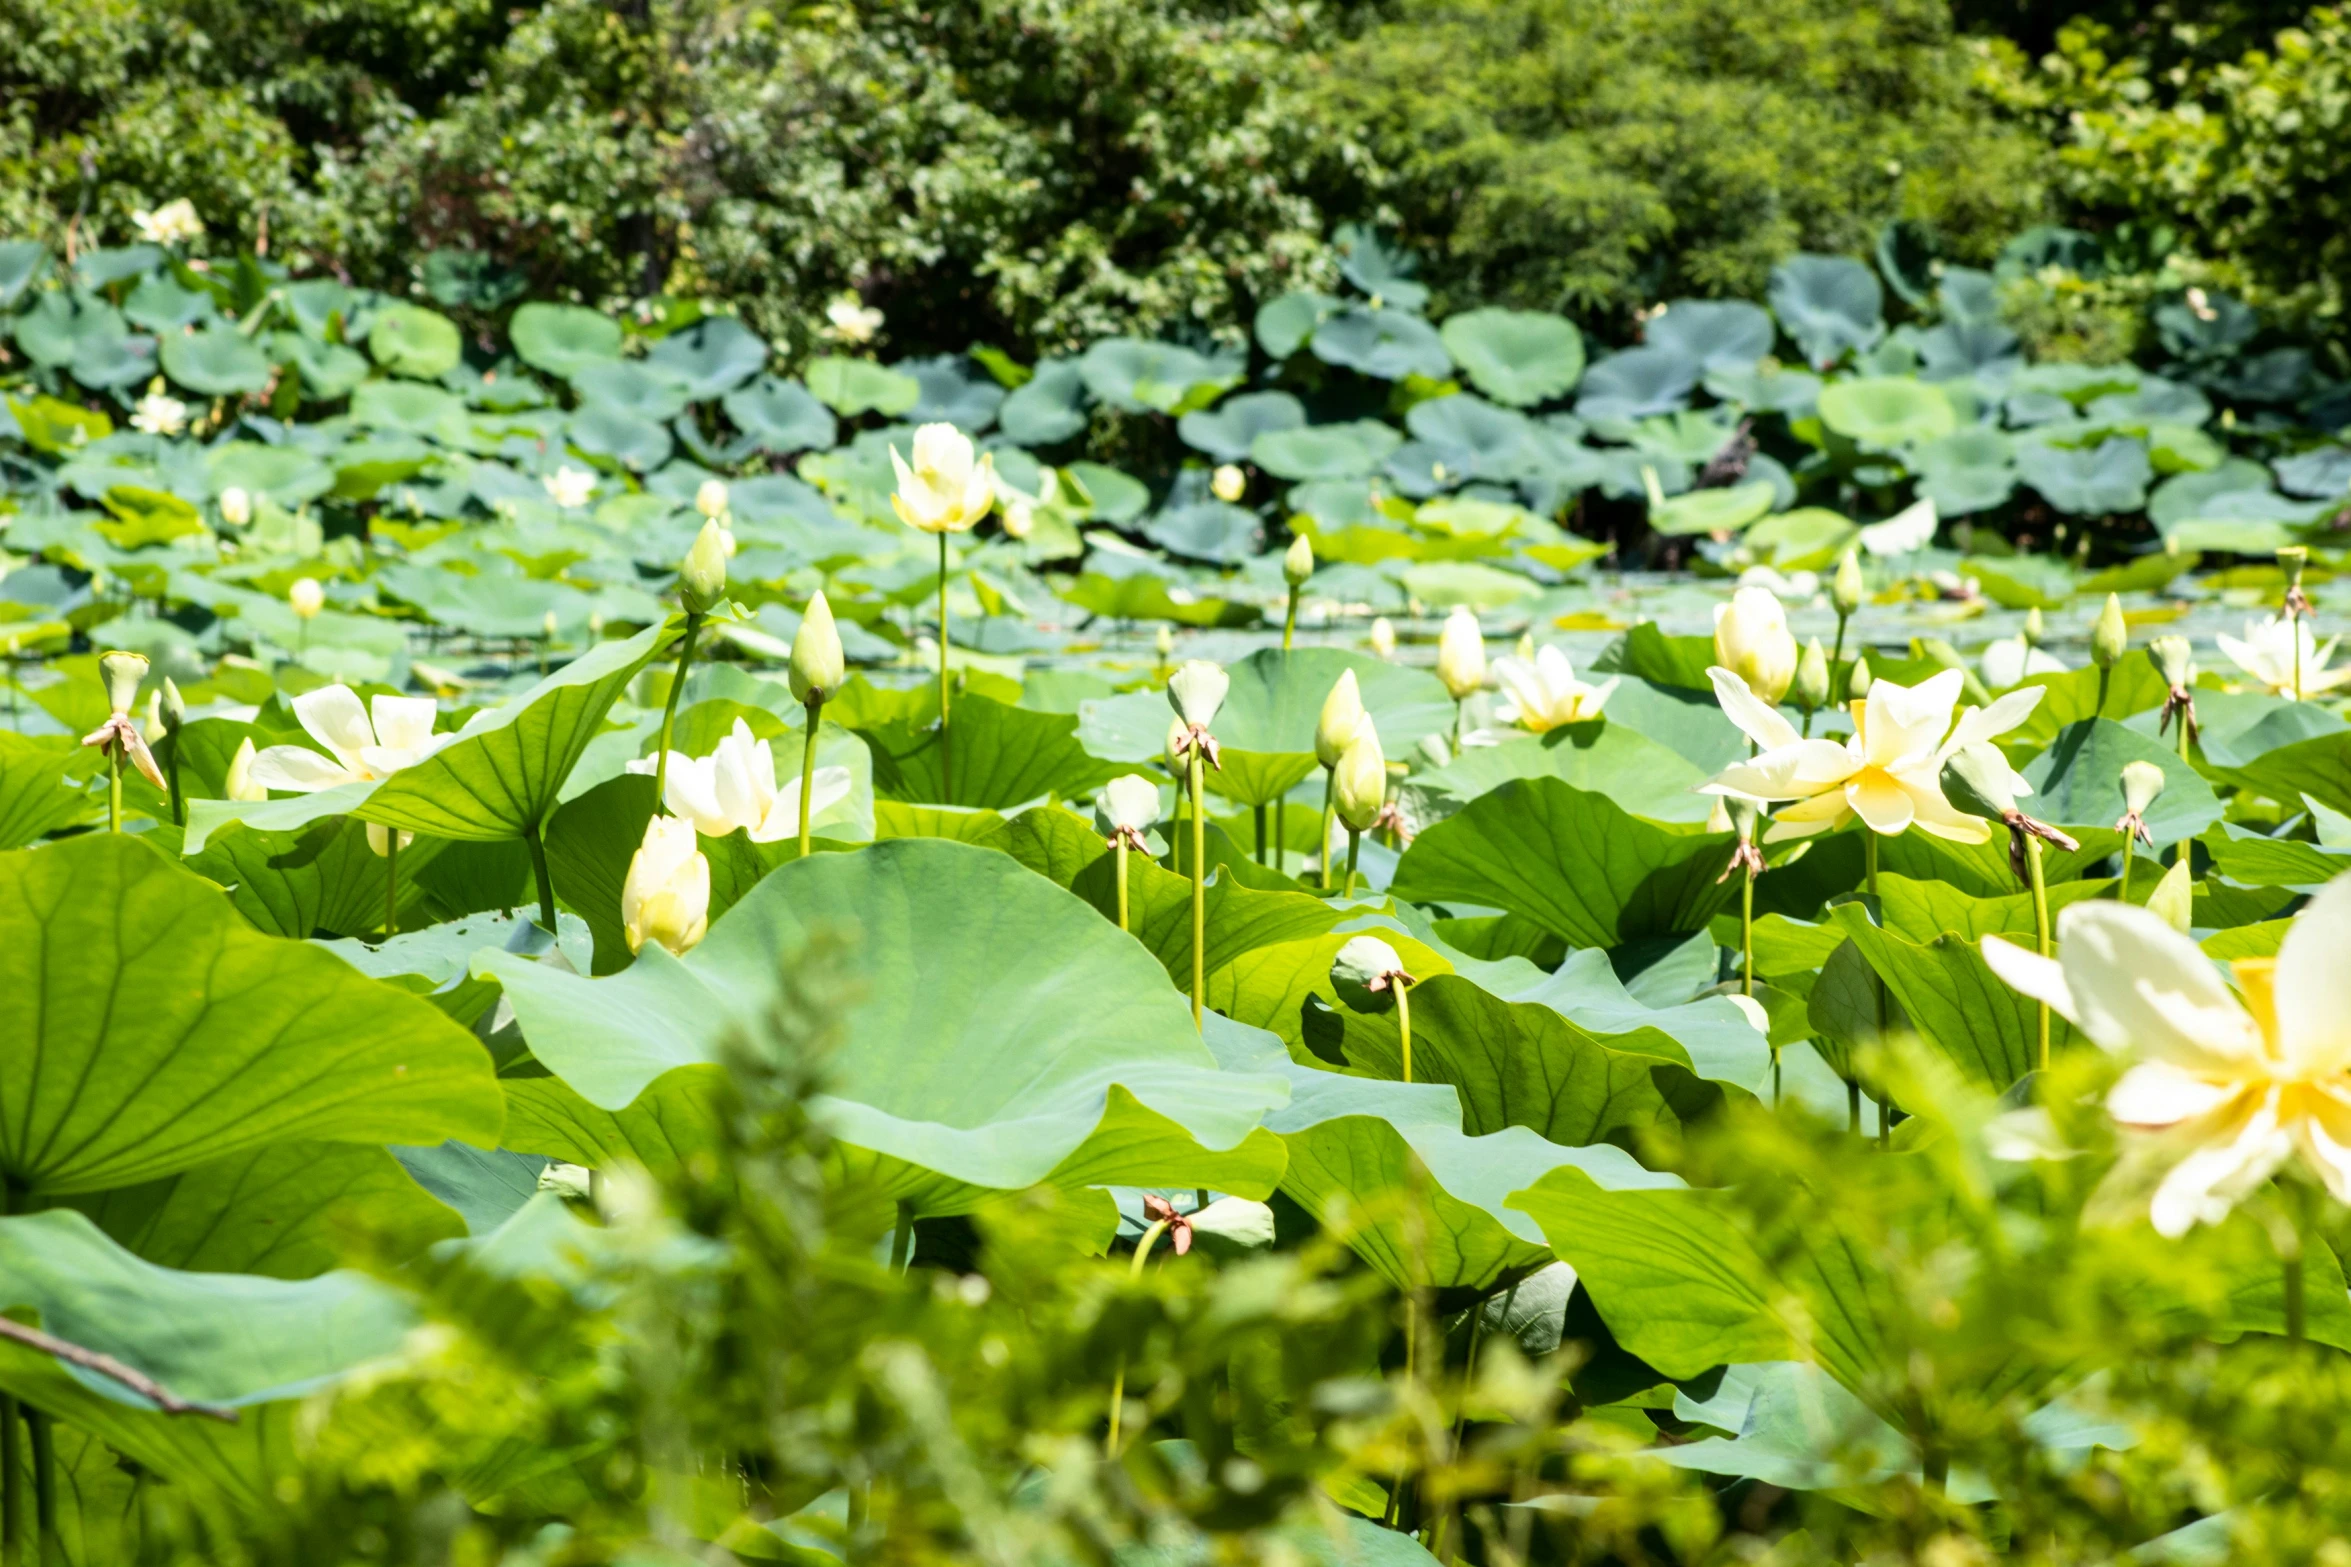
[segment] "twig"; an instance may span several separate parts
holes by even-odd
[[[68,1342],[0,1315],[0,1337],[112,1379],[156,1404],[161,1411],[170,1414],[195,1413],[235,1425],[239,1419],[237,1411],[183,1400],[152,1379],[112,1357]]]

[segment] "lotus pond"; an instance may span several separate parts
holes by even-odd
[[[1799,257],[1761,305],[1676,303],[1639,346],[1593,360],[1567,321],[1492,311],[1427,323],[1406,267],[1370,246],[1349,263],[1360,297],[1277,300],[1247,353],[1118,341],[1032,367],[976,356],[892,367],[844,346],[787,377],[739,321],[692,306],[525,306],[494,330],[386,297],[149,246],[61,260],[0,246],[11,339],[0,625],[10,653],[0,779],[0,1555],[10,1562],[1878,1562],[2339,1560],[2351,1222],[2351,769],[2328,529],[2350,464],[2305,407],[2124,367],[2026,366],[1969,307],[1968,279],[1891,331],[1868,268]]]

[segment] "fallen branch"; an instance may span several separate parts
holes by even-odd
[[[239,1419],[236,1411],[181,1399],[152,1379],[112,1357],[68,1342],[0,1315],[0,1337],[115,1380],[155,1404],[167,1414],[198,1414],[233,1424]]]

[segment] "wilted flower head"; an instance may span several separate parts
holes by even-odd
[[[100,748],[102,754],[126,756],[146,778],[159,789],[168,787],[136,722],[129,716],[140,684],[148,672],[149,662],[143,655],[116,650],[100,657],[100,672],[107,689],[111,712],[96,730],[82,738],[82,745]]]
[[[100,673],[106,687],[111,711],[117,715],[128,714],[135,702],[137,691],[150,669],[150,661],[144,656],[130,651],[113,651],[102,655],[99,660]]]
[[[706,934],[710,889],[709,864],[699,849],[695,826],[684,818],[656,816],[649,821],[642,843],[631,859],[622,890],[621,907],[624,935],[633,953],[650,941],[675,955],[683,955]]]
[[[2164,790],[2167,780],[2164,770],[2153,762],[2142,759],[2125,764],[2121,771],[2121,785],[2126,807],[2125,815],[2116,823],[2117,830],[2150,845],[2154,842],[2144,820],[2145,813]]]
[[[1414,978],[1406,971],[1402,958],[1390,943],[1376,936],[1365,934],[1353,937],[1340,948],[1328,973],[1334,990],[1345,1004],[1357,1012],[1374,1012],[1392,1007],[1396,990]]]
[[[994,508],[996,498],[992,455],[976,456],[972,441],[951,423],[934,423],[921,426],[914,435],[911,465],[893,443],[890,454],[898,480],[891,504],[902,521],[926,533],[967,532]]]
[[[1125,839],[1131,847],[1140,847],[1142,836],[1160,817],[1159,789],[1148,777],[1130,773],[1111,780],[1095,797],[1095,825],[1105,838],[1114,841]]]

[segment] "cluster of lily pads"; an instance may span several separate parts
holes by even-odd
[[[101,1540],[126,1471],[262,1512],[336,1386],[397,1373],[422,1308],[396,1275],[338,1271],[351,1212],[393,1261],[466,1253],[527,1272],[599,1222],[599,1177],[683,1169],[710,1150],[729,1041],[758,1026],[796,952],[843,940],[861,981],[813,1112],[876,1203],[876,1256],[925,1269],[920,1227],[1050,1187],[1087,1214],[1083,1249],[1162,1261],[1202,1232],[1265,1247],[1285,1214],[1345,1246],[1405,1304],[1402,1333],[1506,1334],[1537,1358],[1591,1322],[1637,1367],[1622,1410],[1675,1412],[1663,1463],[1782,1484],[1991,1487],[1943,1468],[1938,1408],[1881,1329],[1901,1259],[1760,1249],[1672,1161],[1670,1136],[1746,1109],[1927,1160],[1957,1140],[2011,1163],[2078,1156],[2043,1092],[2066,1061],[2116,1060],[2104,1099],[2126,1145],[2084,1222],[2150,1225],[2230,1284],[2213,1338],[2260,1331],[2351,1349],[2351,1293],[2308,1224],[2272,1248],[2252,1213],[2271,1183],[2351,1195],[2351,1079],[2337,996],[2351,941],[2351,731],[2336,698],[2320,506],[2278,497],[2344,456],[2317,446],[2248,477],[2175,381],[2005,362],[1981,320],[1885,330],[1866,268],[1799,257],[1760,308],[1677,302],[1644,345],[1586,365],[1571,324],[1499,311],[1422,321],[1410,279],[1368,244],[1349,263],[1366,301],[1291,295],[1256,323],[1265,362],[1132,342],[1026,368],[989,356],[895,367],[843,353],[785,379],[730,316],[523,306],[497,351],[417,305],[144,246],[57,263],[6,251],[19,368],[0,609],[11,658],[0,750],[0,1186],[0,1455],[23,1425],[37,1476],[0,1529]],[[1937,545],[1936,511],[1990,512],[1993,467],[2053,502],[2112,467],[2173,471],[2174,546],[2117,566]],[[1711,577],[1607,572],[1562,519],[1589,486],[1647,498],[1652,529],[1702,539]],[[1199,453],[1157,489],[1101,463],[1036,456],[1078,438],[1099,406]],[[1359,1470],[1325,1477],[1331,1503],[1450,1551],[1405,1482]],[[1693,487],[1741,422],[1769,411],[1814,455]],[[2035,1419],[2108,1368],[2072,1364],[2005,1383]],[[1123,1374],[1103,1398],[1109,1456],[1148,1438]],[[1828,1432],[1763,1417],[1794,1396],[1835,1407]],[[2198,579],[2193,551],[2286,548]],[[2054,1448],[2125,1439],[2040,1418]],[[1258,551],[1274,480],[1291,541]],[[1765,362],[1784,329],[1817,372]],[[2285,417],[2227,435],[2280,451]],[[1309,422],[1306,392],[1364,414]]]

